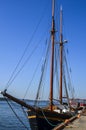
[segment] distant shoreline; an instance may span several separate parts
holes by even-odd
[[[36,100],[28,99],[23,99],[26,101],[34,102]],[[6,101],[6,99],[2,97],[0,97],[0,101]],[[37,102],[48,102],[45,100],[40,100]],[[11,100],[9,99],[7,98],[7,100]],[[22,99],[21,99],[19,100],[24,100]]]

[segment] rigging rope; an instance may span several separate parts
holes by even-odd
[[[56,77],[56,89],[58,86],[58,92],[57,96],[59,94],[59,75],[58,68],[59,70],[58,63],[59,59],[58,61],[59,57],[59,51],[56,49],[60,49],[56,47],[58,46],[55,46],[55,71],[54,69],[55,73],[54,73]],[[57,92],[56,90],[55,92]],[[55,97],[57,98],[59,97]],[[58,53],[57,54],[57,52],[58,52]]]
[[[49,9],[47,8],[48,4],[48,1],[47,3],[44,10],[43,11],[43,12],[37,25],[36,26],[36,27],[28,43],[25,48],[23,53],[18,62],[11,75],[5,87],[5,89],[6,91],[14,80],[15,78],[18,74],[21,70],[20,68],[20,71],[17,72],[17,74],[14,73],[16,73],[17,69],[22,61],[28,49],[28,48],[30,45],[34,36],[37,31],[40,24],[45,14],[46,9]],[[23,68],[23,67],[22,66],[22,68]],[[15,74],[15,77],[14,75]]]
[[[25,111],[23,106],[21,106],[23,112],[28,122],[28,120],[27,115]]]
[[[9,106],[16,117],[19,121],[25,128],[25,129],[30,130],[28,128],[23,122],[20,118],[16,113],[9,102],[6,97],[4,97]]]
[[[21,67],[16,73],[13,78],[9,83],[8,86],[7,85],[5,89],[7,90],[8,88],[12,83],[22,70],[25,66],[31,57],[33,53],[34,53],[36,49],[39,45],[39,44],[34,47],[36,48],[34,48],[29,56],[28,58],[27,56],[27,58]]]
[[[66,65],[67,74],[68,74],[69,85],[68,86],[70,91],[71,90],[72,94],[73,97],[75,97],[73,95],[74,92],[73,92],[74,89],[71,82],[71,77],[70,77],[69,69],[68,69],[68,63],[67,63],[66,54],[64,49],[64,60]],[[69,86],[70,85],[70,86]]]
[[[44,75],[45,69],[47,63],[49,50],[50,46],[50,38],[49,41],[47,49],[45,58],[44,63],[42,67],[42,70],[40,80],[38,87],[38,89],[36,97],[35,106],[39,97],[40,90],[42,85]]]
[[[55,125],[50,122],[45,115],[43,111],[43,110],[42,108],[42,113],[44,117],[48,124],[55,127],[56,125],[57,127],[57,124]]]
[[[39,63],[37,65],[33,75],[31,80],[27,88],[24,96],[23,99],[25,98],[28,92],[29,88],[30,87],[33,80],[37,71],[39,67],[40,61],[41,63],[41,59],[40,57]]]
[[[67,86],[65,76],[64,74],[64,84],[67,97],[68,103],[69,109],[70,107],[69,98],[68,89],[67,91]]]
[[[7,90],[15,79],[19,74],[25,66],[30,59],[32,55],[33,55],[40,44],[38,44],[36,45],[35,45],[29,56],[27,58],[21,67],[15,74],[10,81],[8,85],[9,86],[6,86],[5,90]],[[40,43],[42,41],[42,37],[39,42]],[[45,35],[45,32],[44,33]]]

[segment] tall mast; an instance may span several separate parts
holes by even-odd
[[[60,98],[59,96],[61,105],[62,103],[62,80],[63,70],[63,66],[62,68],[63,64],[63,40],[62,27],[62,6],[60,9]]]
[[[50,75],[50,108],[52,112],[53,102],[53,77],[54,63],[54,45],[55,31],[55,26],[54,13],[55,4],[55,0],[52,0],[52,28],[51,33],[52,47],[51,58],[51,62]]]

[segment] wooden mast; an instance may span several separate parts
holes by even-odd
[[[63,66],[62,68],[63,64],[63,40],[62,27],[62,6],[60,9],[60,98],[59,96],[61,105],[62,103],[62,80],[63,70]]]
[[[51,58],[51,62],[50,75],[50,106],[51,112],[53,109],[53,76],[54,62],[54,45],[55,31],[55,26],[54,13],[55,4],[55,0],[52,0],[52,28],[51,33],[52,47]]]

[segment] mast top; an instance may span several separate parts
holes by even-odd
[[[52,17],[54,17],[54,13],[55,5],[55,0],[52,0]]]
[[[60,11],[62,11],[62,4],[60,7]]]

